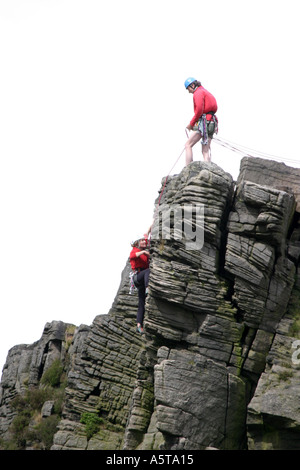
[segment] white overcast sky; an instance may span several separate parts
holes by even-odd
[[[299,130],[299,2],[295,0],[216,0],[212,1],[154,0],[147,2],[140,0],[0,0],[0,323],[0,370],[4,364],[8,350],[16,344],[29,344],[39,339],[47,321],[60,320],[76,324],[91,324],[96,315],[107,313],[114,299],[130,249],[130,240],[147,229],[151,222],[155,200],[163,177],[167,175],[183,148],[186,139],[185,127],[193,116],[192,96],[185,91],[183,83],[188,76],[195,76],[216,97],[219,107],[219,137],[270,154],[300,161],[297,137]],[[212,160],[237,178],[241,156],[225,150],[214,142]],[[184,154],[172,172],[177,173],[184,167]],[[201,159],[199,143],[194,152],[194,160]]]

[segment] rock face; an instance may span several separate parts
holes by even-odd
[[[284,165],[259,159],[243,158],[237,185],[230,176],[213,163],[195,162],[184,168],[180,174],[169,178],[161,198],[162,213],[156,211],[156,220],[169,220],[170,233],[164,237],[156,223],[151,244],[150,286],[146,304],[145,335],[140,337],[134,330],[138,296],[129,294],[129,262],[125,266],[116,298],[108,315],[98,316],[90,327],[82,326],[77,329],[68,352],[68,376],[63,413],[52,446],[52,450],[69,449],[174,449],[300,449],[299,393],[300,367],[297,351],[300,347],[300,280],[299,273],[300,243],[300,173]],[[9,402],[15,394],[24,392],[29,383],[37,387],[46,364],[56,355],[61,355],[64,325],[45,325],[51,331],[57,327],[57,339],[46,332],[40,341],[31,346],[17,346],[10,351],[1,381],[0,410],[0,436],[6,437],[13,418]],[[200,249],[192,249],[187,234],[196,234],[203,220],[194,211],[189,219],[184,219],[185,231],[168,210],[187,207],[204,207],[204,238]],[[87,421],[93,417],[99,419],[92,432],[87,432]],[[44,407],[45,414],[51,403]]]
[[[19,345],[12,348],[9,352],[6,363],[3,369],[0,390],[0,437],[7,437],[9,434],[9,429],[15,414],[11,407],[11,403],[17,394],[24,394],[26,390],[37,387],[41,382],[45,373],[56,360],[60,360],[63,364],[66,360],[67,350],[67,345],[73,340],[75,326],[58,321],[54,321],[51,323],[46,323],[41,339],[32,345]]]

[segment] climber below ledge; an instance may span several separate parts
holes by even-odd
[[[133,273],[133,281],[135,285],[138,290],[138,296],[139,300],[137,316],[137,332],[143,334],[143,323],[145,308],[145,302],[146,296],[148,292],[149,272],[149,261],[150,253],[146,250],[148,241],[148,239],[146,235],[135,240],[131,242],[132,248],[130,255],[130,262]]]
[[[194,112],[194,116],[186,128],[192,132],[185,145],[186,157],[186,166],[193,161],[193,156],[192,147],[202,138],[202,152],[204,161],[211,161],[210,145],[213,137],[213,134],[218,132],[218,120],[215,114],[217,111],[217,102],[213,95],[204,88],[199,81],[192,77],[189,77],[185,82],[185,87],[188,91],[188,92],[193,94]]]

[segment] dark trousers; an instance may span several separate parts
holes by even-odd
[[[143,324],[144,315],[145,309],[145,305],[146,293],[145,291],[148,286],[150,269],[149,271],[149,268],[139,272],[137,276],[137,280],[141,285],[138,289],[138,296],[139,300],[137,316],[137,323]]]

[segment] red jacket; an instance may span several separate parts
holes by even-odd
[[[136,257],[136,253],[141,251],[143,251],[136,247],[134,247],[131,252],[130,255],[130,261],[132,269],[133,270],[135,270],[139,268],[145,269],[149,267],[149,259],[147,255],[143,254],[138,257]]]
[[[194,116],[190,122],[190,125],[193,127],[203,114],[208,114],[207,119],[208,121],[211,120],[211,115],[209,115],[209,111],[216,112],[217,110],[217,104],[216,100],[213,95],[209,92],[202,86],[199,86],[193,94],[194,110]]]

